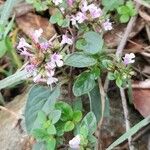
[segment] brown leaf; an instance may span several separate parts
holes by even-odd
[[[125,30],[127,25],[125,24],[119,24],[113,27],[115,28],[110,32],[107,32],[104,36],[105,44],[106,42],[107,47],[112,48],[116,47],[120,42]],[[138,18],[135,25],[134,26],[132,31],[129,36],[130,39],[134,37],[136,35],[144,28],[145,24],[144,20],[140,18]]]
[[[45,38],[50,39],[56,32],[53,26],[53,25],[50,24],[48,20],[48,19],[42,17],[38,15],[31,13],[29,13],[20,17],[16,18],[16,21],[19,27],[27,36],[31,37],[31,33],[40,28],[42,28],[44,32],[43,35]]]
[[[140,112],[142,116],[147,117],[149,114],[150,116],[150,89],[133,89],[133,102],[136,109]]]

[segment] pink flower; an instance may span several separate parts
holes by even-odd
[[[125,54],[125,57],[122,58],[124,59],[123,63],[126,65],[134,63],[136,61],[134,60],[135,56],[134,53],[129,53],[131,54]]]
[[[36,66],[32,64],[28,64],[25,68],[25,71],[26,69],[28,73],[29,72],[31,74],[35,72],[36,70]]]
[[[44,42],[40,43],[40,48],[43,50],[47,50],[50,46],[49,42],[45,41],[47,42]]]
[[[28,44],[24,38],[20,38],[19,45],[18,43],[17,49],[21,49],[26,47],[31,48],[31,45]]]
[[[88,4],[86,0],[82,1],[82,4],[80,8],[81,8],[81,11],[85,13],[88,9]]]
[[[55,53],[51,56],[51,62],[56,64],[58,67],[62,67],[63,65],[62,55]]]
[[[25,47],[19,50],[20,51],[20,55],[22,55],[28,57],[32,57],[34,55],[32,53],[28,52],[26,48]]]
[[[67,0],[68,5],[71,6],[73,5],[74,0]]]
[[[64,1],[62,0],[52,0],[52,1],[56,6],[62,3]]]
[[[73,44],[73,40],[66,35],[63,35],[62,38],[61,45],[66,44],[72,45]]]
[[[39,29],[34,31],[33,35],[32,33],[32,37],[34,41],[34,42],[39,43],[39,39],[41,36],[43,32],[43,29],[41,28]]]
[[[109,20],[108,18],[107,21],[105,21],[102,25],[105,31],[113,30],[112,29],[112,24]]]
[[[76,15],[76,20],[80,25],[82,23],[87,19],[86,15],[82,12],[78,12]]]
[[[102,10],[93,4],[91,4],[88,6],[88,10],[89,10],[92,17],[94,19],[99,17],[102,16]]]

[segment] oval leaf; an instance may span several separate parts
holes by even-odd
[[[103,46],[104,42],[101,35],[98,33],[92,31],[88,31],[90,32],[86,32],[83,36],[83,40],[84,38],[85,42],[83,42],[83,45],[82,42],[76,42],[81,44],[78,44],[77,49],[78,47],[81,51],[82,50],[87,53],[94,54],[95,54],[101,51]],[[80,41],[79,39],[78,41]]]
[[[38,115],[39,111],[41,111],[41,110],[47,114],[48,112],[52,110],[54,106],[56,101],[58,98],[60,94],[60,88],[59,86],[55,88],[52,91],[48,88],[43,86],[35,85],[37,86],[33,86],[30,91],[29,94],[26,105],[25,112],[25,122],[26,128],[28,133],[30,133],[39,126]]]
[[[91,79],[89,72],[83,72],[83,73],[79,75],[73,86],[73,92],[75,96],[80,96],[85,94],[89,92],[94,88],[95,84],[95,80],[93,79]]]
[[[76,53],[78,52],[74,53],[69,55],[68,56],[65,61],[65,64],[69,66],[80,68],[82,68],[92,66],[96,64],[97,63],[96,59],[95,59],[92,57],[83,53]]]

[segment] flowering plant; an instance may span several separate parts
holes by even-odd
[[[34,149],[41,149],[54,150],[62,147],[77,150],[89,150],[97,148],[97,139],[94,135],[101,117],[103,117],[104,112],[100,112],[102,106],[99,106],[99,110],[93,110],[93,103],[98,104],[99,100],[92,98],[92,94],[95,94],[97,86],[99,90],[99,95],[103,96],[104,92],[100,93],[103,86],[101,82],[102,75],[108,74],[108,80],[115,80],[117,87],[126,87],[130,78],[133,74],[130,64],[134,63],[135,56],[133,53],[127,54],[122,58],[118,58],[113,54],[108,53],[103,38],[104,33],[113,29],[113,23],[106,11],[102,10],[100,2],[96,2],[91,0],[46,0],[40,2],[45,9],[52,6],[56,9],[50,18],[50,23],[54,24],[62,29],[61,34],[57,34],[49,39],[43,38],[43,29],[40,28],[31,33],[31,39],[27,42],[25,38],[20,38],[17,49],[26,62],[22,68],[27,78],[31,79],[35,85],[31,89],[28,96],[25,112],[25,121],[27,132],[35,138],[35,142]],[[69,87],[68,96],[72,101],[77,98],[82,98],[83,95],[88,95],[89,99],[90,110],[84,114],[82,108],[78,109],[76,107],[82,105],[81,102],[76,105],[66,103],[60,98],[61,92],[61,87],[66,89],[66,85]],[[68,133],[71,133],[72,140],[68,139],[67,138]],[[34,1],[27,1],[36,4],[36,8],[39,2],[34,3]]]

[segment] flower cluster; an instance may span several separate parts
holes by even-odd
[[[82,0],[80,7],[80,11],[78,11],[76,15],[72,15],[71,18],[72,25],[76,25],[77,23],[80,24],[84,22],[86,20],[91,20],[101,17],[103,14],[101,9],[99,8],[94,4],[92,4],[88,5],[87,1],[85,0],[83,2]]]
[[[45,38],[42,37],[43,30],[42,29],[36,30],[35,31],[35,32],[31,34],[33,45],[28,44],[24,38],[21,38],[17,47],[17,48],[22,56],[23,56],[27,59],[28,63],[25,68],[33,77],[33,81],[37,83],[42,82],[42,83],[46,83],[49,85],[50,85],[57,82],[58,80],[55,76],[54,78],[56,66],[57,67],[62,67],[63,65],[63,59],[62,55],[55,52],[56,53],[52,53],[53,45],[53,40],[56,38],[52,37],[48,42]],[[72,39],[67,36],[68,35],[63,35],[62,38],[60,45],[67,44],[71,45],[73,43]]]

